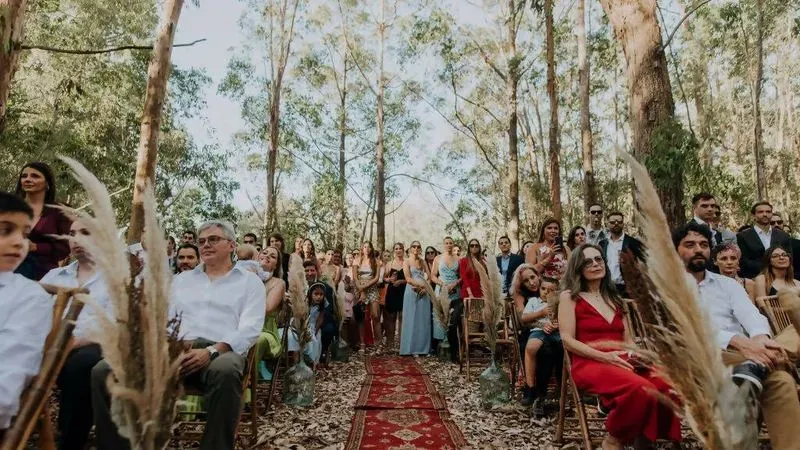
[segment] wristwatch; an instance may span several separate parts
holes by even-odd
[[[217,348],[212,345],[205,348],[209,353],[210,355],[210,360],[213,361],[218,355],[219,357],[219,352]]]

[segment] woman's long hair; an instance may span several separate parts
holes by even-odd
[[[377,268],[377,262],[376,253],[373,245],[371,241],[364,241],[359,251],[359,261],[360,259],[359,267],[363,262],[363,245],[368,243],[369,247],[368,257],[369,259],[369,264],[372,271],[373,276],[375,276]]]
[[[301,245],[300,254],[304,261],[309,260],[317,261],[316,253],[316,249],[314,244],[312,240],[307,238],[302,241]],[[306,255],[303,249],[305,242],[311,242],[311,251]]]
[[[550,225],[554,223],[558,225],[559,229],[559,236],[561,236],[563,231],[563,226],[561,225],[561,221],[553,217],[547,217],[541,225],[538,239],[537,243],[544,243],[544,239],[545,229]],[[562,247],[561,252],[566,255],[566,249]]]
[[[282,259],[282,255],[280,251],[273,247],[269,247],[264,248],[261,253],[265,254],[271,251],[274,251],[276,260],[276,264],[275,268],[272,272],[272,278],[282,279],[283,277]]]
[[[478,270],[475,264],[476,260],[482,267],[482,269],[485,273],[487,271],[487,267],[485,262],[483,258],[483,250],[481,245],[478,240],[473,238],[468,242],[467,249],[467,254],[468,262],[470,269],[475,276],[478,276],[479,274]],[[478,245],[478,256],[477,261],[473,254],[471,247],[473,242]]]
[[[566,243],[567,247],[571,250],[575,249],[576,244],[575,243],[576,235],[578,230],[583,230],[585,236],[586,232],[586,231],[584,227],[583,227],[579,225],[572,228],[569,233],[568,236]]]
[[[47,184],[45,192],[44,203],[47,204],[55,204],[56,192],[56,185],[52,169],[46,164],[42,162],[30,162],[23,166],[19,173],[15,193],[18,197],[25,198],[26,196],[22,187],[21,178],[23,172],[26,168],[30,168],[34,169],[42,174]]]
[[[567,267],[560,285],[561,290],[570,290],[573,300],[577,300],[580,293],[587,290],[587,281],[584,277],[582,272],[585,267],[593,261],[586,259],[583,253],[585,249],[590,248],[597,250],[602,256],[602,251],[599,246],[587,243],[582,245],[573,251],[568,261]],[[610,272],[605,261],[605,274],[600,284],[600,292],[604,300],[611,306],[624,313],[623,300],[616,291],[615,287],[611,280]]]
[[[789,265],[783,280],[792,286],[794,282],[794,270],[791,251],[787,248],[780,244],[776,244],[769,247],[765,252],[763,256],[762,266],[763,268],[761,273],[765,278],[765,284],[768,291],[776,279],[771,262],[771,257],[774,252],[779,249],[783,250],[788,254]]]
[[[532,241],[525,241],[520,247],[518,253],[518,255],[523,257],[524,259],[526,256],[525,251],[525,247],[529,244],[534,244],[534,242]]]
[[[509,294],[513,296],[518,294],[519,295],[526,299],[539,293],[530,291],[522,282],[522,273],[526,270],[532,270],[541,279],[540,274],[536,270],[533,265],[525,263],[519,266],[514,272],[509,290]]]

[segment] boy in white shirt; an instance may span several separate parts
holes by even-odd
[[[525,349],[524,364],[525,362],[526,387],[523,393],[522,405],[534,404],[534,412],[541,411],[536,398],[536,392],[534,384],[536,369],[536,357],[539,350],[547,343],[560,345],[560,337],[557,320],[551,320],[553,311],[557,311],[557,306],[549,303],[551,296],[554,301],[558,286],[555,280],[546,277],[541,280],[539,291],[541,297],[533,297],[529,298],[522,314],[521,320],[523,325],[531,325],[531,329]]]
[[[9,193],[0,192],[0,310],[4,311],[0,318],[0,353],[3,357],[3,362],[0,366],[0,434],[9,427],[12,419],[18,413],[20,396],[32,378],[39,372],[45,339],[51,327],[53,306],[49,296],[39,284],[13,272],[27,255],[29,246],[28,236],[32,228],[34,215],[30,206],[23,200]]]

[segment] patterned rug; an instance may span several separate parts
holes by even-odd
[[[355,407],[361,409],[419,409],[442,410],[446,409],[445,401],[438,392],[428,376],[424,375],[413,376],[409,375],[372,375],[368,374],[363,385],[356,403]]]
[[[453,450],[468,447],[464,436],[449,416],[444,398],[436,391],[435,387],[414,358],[397,356],[381,357],[368,356],[366,360],[367,376],[355,406],[356,410],[351,429],[345,448],[349,450],[362,449],[412,450],[421,449],[440,449]]]
[[[410,375],[414,376],[425,375],[425,373],[413,357],[391,356],[377,357],[370,355],[366,355],[366,366],[367,374],[372,375],[382,375],[386,376],[397,375]]]

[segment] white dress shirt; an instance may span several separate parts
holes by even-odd
[[[768,227],[767,231],[765,231],[757,225],[755,225],[754,228],[758,237],[761,241],[763,245],[765,250],[769,248],[771,241],[772,227]]]
[[[76,261],[67,266],[53,269],[42,278],[40,282],[64,288],[74,288],[81,287],[87,289],[93,304],[87,304],[82,310],[77,320],[72,336],[88,338],[92,335],[98,323],[97,315],[105,313],[108,318],[113,320],[114,316],[112,303],[108,292],[108,288],[102,273],[98,270],[81,286],[78,281],[78,262]]]
[[[620,255],[624,241],[625,233],[622,233],[618,240],[614,240],[612,236],[609,235],[606,255],[606,261],[609,269],[611,280],[616,284],[624,284],[624,280],[621,273],[620,262]]]
[[[235,267],[224,276],[211,281],[205,272],[205,266],[201,263],[195,269],[181,273],[174,277],[171,290],[171,314],[181,313],[180,335],[183,339],[190,340],[202,338],[217,342],[227,343],[234,352],[244,355],[256,341],[260,334],[265,320],[266,306],[266,290],[258,276],[247,270]]]
[[[715,333],[716,344],[722,349],[727,349],[732,338],[737,335],[748,337],[754,337],[760,335],[770,335],[770,328],[767,320],[752,303],[742,285],[732,278],[706,271],[704,279],[699,283],[688,272],[686,276],[698,287],[702,307],[708,315]]]
[[[18,413],[20,396],[32,377],[39,373],[43,353],[44,341],[51,328],[53,307],[50,297],[39,284],[20,275],[9,272],[0,272],[0,351],[2,362],[0,366],[0,430],[8,428],[13,417]]]

